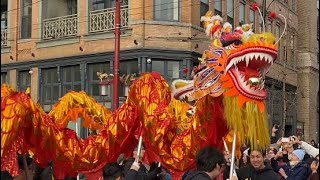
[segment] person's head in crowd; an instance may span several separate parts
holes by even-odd
[[[271,147],[267,149],[267,155],[266,156],[268,160],[271,160],[273,157],[274,159],[278,151],[275,149],[277,148]]]
[[[314,139],[312,139],[310,143],[312,146],[317,147],[317,145]]]
[[[319,161],[319,153],[315,158]]]
[[[122,171],[122,170],[119,164],[115,162],[111,163],[110,163],[105,166],[103,170],[103,174],[104,180],[121,180],[123,176]]]
[[[311,168],[312,173],[317,173],[318,172],[319,164],[319,160],[318,160],[314,158],[312,158],[312,161],[310,165],[310,170]]]
[[[250,157],[248,153],[249,149],[250,148],[245,148],[247,149],[242,149],[241,154],[241,156],[239,160],[239,167],[242,167],[248,165],[250,162]]]
[[[143,157],[144,157],[145,149],[144,145],[142,142],[141,150],[139,158],[139,161],[142,161]],[[133,156],[136,160],[138,157],[138,144],[134,149],[133,154]]]
[[[124,153],[123,153],[119,155],[117,159],[117,163],[121,166],[122,166],[126,159],[126,157]]]
[[[214,179],[219,176],[219,175],[224,169],[224,157],[222,153],[217,149],[213,147],[206,147],[202,149],[197,153],[196,160],[197,170],[206,172],[212,179]]]
[[[297,164],[303,160],[305,155],[305,154],[304,150],[300,149],[298,149],[294,150],[292,153],[291,152],[288,156],[290,163],[291,166],[293,166]]]
[[[221,153],[223,153],[225,162],[227,163],[228,166],[231,160],[231,154],[227,151],[225,150]]]
[[[13,178],[11,174],[7,171],[1,171],[1,180],[13,180]]]
[[[259,149],[252,149],[254,150],[249,149],[250,160],[250,164],[252,165],[254,169],[259,170],[264,169],[265,167],[264,160],[265,154],[265,150]]]

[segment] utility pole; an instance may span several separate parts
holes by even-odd
[[[121,21],[120,16],[120,0],[116,0],[115,19],[115,33],[114,31],[115,37],[115,49],[114,56],[113,73],[114,77],[113,78],[113,107],[112,105],[113,110],[116,110],[118,108],[119,104],[119,77],[120,51],[120,33],[121,35],[120,29],[120,25]]]

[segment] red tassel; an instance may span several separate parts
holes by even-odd
[[[258,4],[256,2],[252,4],[251,7],[254,11],[258,10]]]
[[[269,16],[273,19],[276,19],[277,16],[275,12],[270,12]]]

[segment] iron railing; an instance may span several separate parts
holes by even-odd
[[[42,34],[42,38],[46,40],[47,39],[55,39],[67,37],[74,36],[78,34],[78,18],[77,14],[73,14],[73,15],[64,16],[53,18],[43,20],[43,27]]]
[[[89,32],[92,33],[98,32],[111,31],[115,29],[115,8],[109,8],[105,9],[92,11],[90,13],[90,17]],[[129,10],[128,5],[124,5],[126,6],[121,6],[121,13],[120,11],[121,17],[121,23],[120,27],[123,29],[127,28],[129,25]]]
[[[8,44],[8,29],[7,28],[3,28],[2,30],[1,28],[1,47],[7,46]]]

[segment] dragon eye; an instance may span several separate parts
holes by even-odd
[[[240,45],[241,43],[241,41],[237,40],[233,43],[234,48],[235,47],[236,47]]]
[[[225,46],[225,49],[231,50],[235,48],[239,48],[237,47],[241,46],[239,45],[243,43],[239,40],[235,40],[233,43],[227,46]]]

